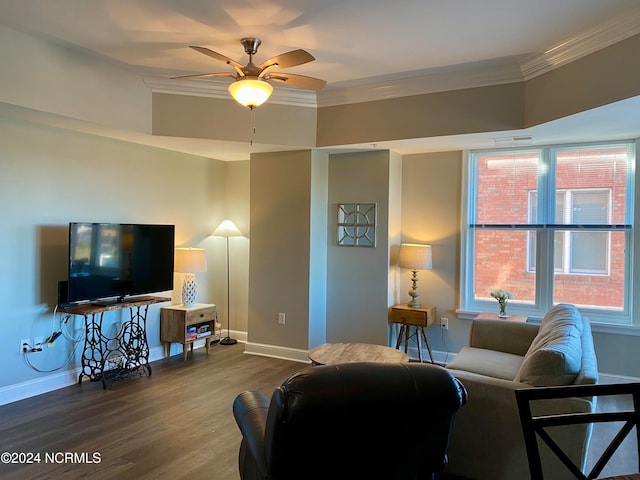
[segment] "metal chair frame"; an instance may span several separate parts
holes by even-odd
[[[577,479],[584,480],[596,479],[623,441],[635,427],[638,450],[638,472],[640,472],[640,383],[576,385],[519,389],[515,392],[529,465],[531,480],[544,480],[537,437],[541,438],[551,450]],[[596,462],[591,471],[586,475],[563,451],[544,428],[556,426],[607,422],[624,422],[621,428]],[[589,397],[612,396],[615,395],[632,395],[633,410],[618,412],[575,413],[533,416],[530,402],[538,400],[577,397]]]

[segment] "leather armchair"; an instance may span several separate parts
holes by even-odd
[[[365,363],[344,364],[309,367],[293,375],[274,391],[271,400],[261,392],[249,391],[241,393],[233,402],[233,413],[243,437],[239,455],[240,479],[352,479],[359,478],[410,479],[432,479],[435,472],[443,470],[447,461],[446,451],[454,416],[466,400],[466,389],[445,369],[436,365],[416,363],[401,364]]]

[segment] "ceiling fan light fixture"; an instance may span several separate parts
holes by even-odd
[[[274,88],[266,81],[257,77],[251,77],[247,76],[237,79],[236,81],[229,85],[228,90],[232,97],[239,103],[244,106],[251,108],[257,107],[264,103],[269,98]]]

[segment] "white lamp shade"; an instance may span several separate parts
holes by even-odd
[[[400,268],[416,270],[428,270],[432,269],[432,251],[430,245],[412,244],[402,244],[400,248],[398,264]]]
[[[206,272],[207,270],[206,253],[204,249],[200,248],[177,248],[175,251],[175,271],[181,273],[191,273]]]
[[[242,233],[232,221],[227,219],[222,221],[212,234],[212,236],[228,237],[237,236],[242,236]]]
[[[259,106],[269,98],[273,90],[273,88],[268,82],[257,77],[251,77],[247,76],[239,79],[229,85],[228,90],[232,97],[241,105],[253,108]]]

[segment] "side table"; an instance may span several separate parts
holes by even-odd
[[[422,349],[421,340],[424,339],[429,355],[431,364],[434,360],[428,337],[423,329],[436,323],[436,306],[409,307],[406,303],[391,307],[390,314],[390,322],[401,325],[397,339],[395,348],[399,349],[404,337],[404,350],[408,355],[408,343],[411,336],[415,335],[418,349],[418,359],[422,363]],[[415,331],[412,335],[410,331],[411,327],[415,327]]]
[[[160,338],[165,346],[165,355],[168,359],[170,355],[170,347],[172,342],[183,344],[183,359],[186,363],[189,347],[193,353],[193,345],[196,340],[204,339],[207,354],[209,354],[210,339],[215,334],[217,319],[216,304],[196,304],[192,307],[186,307],[183,305],[176,305],[160,308]]]

